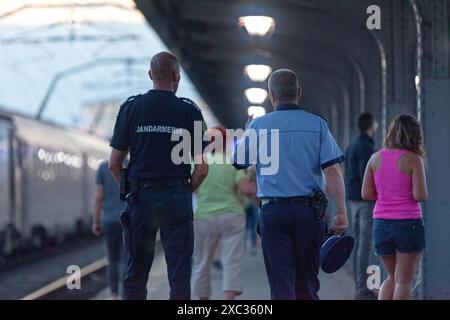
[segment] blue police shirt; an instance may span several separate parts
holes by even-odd
[[[319,116],[312,114],[300,109],[297,105],[291,104],[278,106],[276,111],[255,119],[250,123],[241,140],[234,146],[233,157],[235,167],[244,168],[256,163],[258,191],[258,197],[281,197],[308,196],[315,188],[319,187],[323,189],[324,185],[322,170],[334,164],[344,162],[343,154],[332,135],[325,120]],[[277,152],[272,148],[278,146],[279,153],[278,166],[276,172],[270,172],[274,170],[262,171],[273,165],[273,160],[269,163],[260,157],[265,154],[275,157]],[[256,152],[252,153],[252,144],[249,143],[255,129],[257,139]]]
[[[189,150],[188,160],[195,155],[204,151],[205,143],[194,134],[195,122],[200,130],[199,135],[201,139],[206,129],[201,111],[194,103],[187,99],[179,98],[172,92],[161,90],[151,90],[144,94],[131,97],[121,106],[117,117],[111,144],[114,149],[125,151],[130,150],[129,173],[129,179],[138,180],[161,178],[191,178],[191,166],[190,162],[175,163],[171,158],[173,148],[184,140],[182,136],[180,140],[171,141],[172,134],[185,130],[190,133]],[[196,147],[194,139],[200,144],[200,148]],[[182,148],[180,155],[185,156]]]

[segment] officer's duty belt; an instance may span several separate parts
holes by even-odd
[[[138,188],[141,189],[149,188],[153,187],[170,186],[178,186],[187,185],[189,184],[189,180],[185,178],[169,178],[165,179],[152,179],[142,180],[138,181]]]
[[[295,197],[270,197],[262,198],[260,201],[260,206],[262,206],[268,204],[284,202],[299,202],[308,205],[312,204],[311,203],[311,197],[305,196],[299,196]]]

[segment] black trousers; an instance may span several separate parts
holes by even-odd
[[[124,299],[142,300],[147,298],[147,285],[148,277],[154,258],[156,236],[159,229],[167,264],[170,292],[170,299],[181,300],[188,300],[192,297],[190,284],[191,276],[191,263],[194,239],[193,228],[192,194],[189,185],[180,185],[176,186],[163,186],[141,189],[129,203],[126,210],[121,214],[121,221],[123,228],[125,250],[128,257],[128,265],[124,285],[123,295]]]
[[[123,278],[124,269],[123,246],[123,241],[122,228],[119,222],[109,222],[103,224],[103,232],[106,246],[107,250],[108,266],[108,281],[112,295],[117,295],[119,292],[119,278],[121,282]]]
[[[315,300],[319,298],[318,293],[320,286],[318,278],[319,266],[319,252],[325,232],[325,223],[319,220],[310,206],[294,201],[289,201],[268,204],[261,206],[260,227],[262,246],[266,269],[271,291],[271,299],[276,300]]]

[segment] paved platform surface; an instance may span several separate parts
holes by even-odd
[[[244,261],[244,268],[242,278],[244,293],[237,299],[252,300],[266,300],[270,297],[268,284],[265,272],[262,253],[257,251],[256,255],[246,254]],[[320,273],[321,289],[319,293],[320,298],[324,300],[343,300],[354,299],[354,287],[350,269],[350,264],[346,264],[341,270],[333,274]],[[157,300],[163,300],[168,299],[169,294],[169,290],[166,271],[166,265],[163,254],[161,252],[155,259],[150,275],[148,286],[148,299]],[[212,268],[213,290],[213,295],[212,299],[221,299],[221,272]],[[110,299],[109,290],[106,288],[93,298],[95,299]]]

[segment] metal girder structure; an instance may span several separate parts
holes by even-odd
[[[60,8],[75,7],[73,8],[80,7],[91,8],[100,7],[104,7],[109,6],[127,10],[131,8],[121,4],[117,2],[110,2],[104,1],[94,2],[74,1],[70,3],[47,2],[49,3],[29,3],[21,5],[15,8],[5,12],[0,13],[0,19],[13,15],[23,10],[30,9],[39,9]]]
[[[359,111],[366,110],[373,112],[380,118],[384,129],[394,114],[406,108],[408,112],[418,112],[419,105],[416,101],[415,77],[417,73],[415,60],[419,64],[416,52],[419,48],[417,44],[417,32],[414,28],[415,22],[415,12],[411,1],[392,1],[386,0],[373,2],[368,0],[348,1],[322,0],[292,0],[274,1],[267,0],[256,2],[265,7],[267,12],[277,20],[276,34],[266,43],[270,43],[277,39],[286,46],[293,46],[287,38],[296,39],[298,47],[307,46],[305,40],[316,43],[317,49],[327,45],[337,54],[351,56],[361,69],[352,71],[360,78],[359,88],[351,88],[351,92],[366,90],[359,97],[353,93],[352,101],[358,99]],[[138,1],[138,7],[173,50],[191,65],[201,65],[201,55],[215,56],[214,48],[223,49],[223,55],[231,54],[228,49],[222,48],[222,44],[241,42],[237,47],[248,48],[255,44],[241,35],[236,20],[245,4],[255,4],[255,1],[240,1],[232,0],[224,1],[186,0],[170,1]],[[372,4],[380,5],[382,15],[382,30],[369,30],[364,26],[367,18],[366,8]],[[197,70],[194,81],[199,87],[203,87],[201,73]],[[218,71],[226,69],[226,64],[220,62],[218,57],[214,66],[219,66]],[[213,98],[210,102],[213,108],[224,109]],[[229,124],[236,125],[236,120],[225,116],[223,120]],[[208,101],[209,88],[200,89]],[[362,86],[361,79],[368,79]],[[366,106],[360,105],[363,100]]]
[[[265,60],[274,67],[288,67],[298,72],[305,94],[312,88],[322,90],[325,84],[330,84],[327,89],[333,92],[335,101],[337,96],[340,99],[331,105],[336,106],[340,106],[339,108],[344,117],[343,121],[339,121],[340,131],[345,133],[342,139],[344,143],[348,143],[349,135],[348,129],[349,125],[348,115],[360,106],[351,106],[350,92],[350,88],[353,82],[351,77],[353,65],[348,61],[348,57],[341,57],[337,55],[328,54],[325,49],[319,50],[314,50],[317,48],[304,48],[302,53],[310,51],[309,55],[297,55],[290,52],[278,52],[276,42],[273,49],[266,47],[259,53],[265,56]],[[239,79],[242,74],[242,69],[245,65],[242,61],[242,56],[249,52],[234,49],[234,55],[218,55],[208,56],[202,63],[206,64],[213,59],[220,58],[222,62],[232,67],[231,69],[235,71],[234,77]],[[227,111],[239,115],[239,109],[243,110],[244,104],[241,109],[242,96],[236,95],[234,103],[226,109]],[[317,62],[308,58],[313,55],[320,56],[335,62],[329,67],[317,64]],[[220,80],[219,85],[223,88],[231,88],[239,92],[241,83],[232,82],[232,84]],[[296,42],[293,42],[292,50],[295,51],[297,47]],[[311,111],[314,111],[314,107],[319,108],[319,104],[313,104]],[[251,84],[249,81],[246,85],[261,86],[261,84]],[[212,78],[214,75],[214,69],[209,74]],[[230,50],[237,47],[231,46]],[[255,55],[250,51],[250,56]],[[266,103],[266,109],[270,107]],[[231,77],[234,75],[226,74]],[[241,113],[240,118],[244,117]],[[297,48],[302,51],[301,47]],[[338,122],[336,118],[334,122]],[[326,106],[329,108],[333,106]]]
[[[44,44],[51,44],[67,42],[82,42],[99,43],[100,45],[97,49],[93,51],[93,58],[102,46],[114,43],[128,41],[135,41],[140,39],[141,35],[124,31],[118,31],[117,28],[106,28],[98,25],[95,20],[90,21],[86,20],[82,21],[73,20],[72,15],[66,19],[40,26],[34,27],[32,31],[28,30],[24,32],[19,33],[0,38],[0,47],[18,44],[28,46]],[[129,65],[140,61],[147,62],[148,58],[143,59],[137,58],[120,57],[118,58],[94,58],[91,60],[58,72],[54,75],[40,104],[35,118],[41,119],[49,101],[56,87],[61,80],[84,71],[98,66],[107,64],[116,65],[125,64]],[[69,3],[57,2],[30,3],[21,5],[8,11],[0,13],[0,19],[6,19],[19,13],[26,10],[49,9],[71,9],[84,8],[82,9],[112,7],[124,10],[135,10],[133,6],[124,5],[114,1],[95,1],[91,2],[81,1],[73,1]],[[76,23],[90,29],[88,32],[80,33],[72,27]],[[52,34],[50,33],[59,27],[66,27],[70,27],[62,34]],[[104,115],[100,114],[94,121],[100,121]],[[90,127],[95,127],[97,123],[92,123]]]
[[[445,78],[449,76],[450,64],[450,50],[448,38],[449,36],[449,12],[450,6],[447,0],[434,0],[432,9],[433,29],[433,47],[433,76],[440,78]]]
[[[298,71],[305,88],[303,103],[332,119],[332,124],[338,132],[342,144],[343,129],[348,131],[359,112],[366,110],[375,114],[382,124],[382,129],[376,139],[379,147],[388,124],[395,115],[406,112],[416,114],[424,123],[425,137],[439,133],[430,121],[437,121],[441,132],[448,135],[448,119],[435,116],[439,109],[435,104],[442,104],[441,108],[445,108],[446,98],[435,96],[442,90],[450,92],[450,70],[449,25],[450,7],[449,0],[266,0],[215,0],[135,0],[138,7],[174,53],[180,57],[195,85],[221,121],[228,126],[240,126],[244,122],[238,119],[243,114],[246,103],[241,93],[249,83],[244,80],[242,66],[253,58],[276,67],[289,66]],[[450,274],[443,278],[444,286],[434,274],[437,264],[450,265],[450,257],[433,252],[425,254],[419,285],[422,297],[445,298],[450,297]],[[246,5],[257,5],[277,22],[275,32],[268,40],[252,40],[237,24],[238,16],[245,15]],[[437,218],[427,220],[434,239],[442,239],[443,209],[442,203],[449,203],[448,197],[444,200],[435,193],[425,207]],[[381,30],[368,30],[365,25],[368,15],[366,10],[372,4],[381,8]],[[442,159],[449,159],[450,145],[442,148],[431,148],[429,163],[442,166]],[[442,189],[444,181],[437,175],[431,175],[429,182],[430,190]],[[342,93],[346,91],[350,115],[341,112],[344,105]],[[444,156],[438,156],[442,149],[446,150]],[[448,144],[450,136],[443,139]]]
[[[33,32],[29,32],[4,38],[0,38],[0,45],[23,44],[33,45],[37,44],[75,41],[86,42],[98,42],[102,41],[107,42],[132,41],[138,40],[140,35],[128,33],[118,34],[114,32],[110,34],[105,34],[101,35],[97,34],[90,34],[78,35],[72,28],[67,35],[58,35],[42,36],[36,37],[36,34],[45,32],[67,24],[71,25],[76,21],[69,19],[65,21],[64,20],[39,27],[36,27]],[[0,20],[4,19],[19,13],[25,10],[73,8],[85,8],[108,7],[114,7],[125,10],[130,10],[131,8],[116,2],[90,2],[54,3],[36,3],[25,4],[6,12],[0,13]],[[89,21],[83,21],[79,24],[93,28],[96,28],[96,24]]]
[[[35,117],[38,119],[42,119],[42,117],[45,111],[49,101],[53,93],[60,81],[72,76],[99,66],[104,65],[116,65],[125,64],[129,65],[135,63],[142,63],[148,61],[148,57],[138,58],[134,58],[126,57],[124,58],[99,58],[86,62],[80,64],[61,71],[55,74],[52,79],[40,104],[37,112]]]
[[[348,98],[351,110],[340,114],[352,115],[352,122],[359,112],[368,109],[377,114],[382,97],[375,90],[369,91],[365,88],[381,87],[380,62],[374,65],[373,60],[381,61],[378,46],[361,23],[356,31],[351,23],[343,22],[341,17],[335,17],[328,11],[290,1],[265,1],[272,16],[283,18],[285,27],[281,23],[277,23],[277,31],[268,42],[253,42],[243,35],[237,24],[240,2],[234,1],[154,1],[137,1],[138,6],[173,51],[181,56],[183,62],[188,61],[187,72],[192,65],[196,72],[189,73],[192,79],[220,119],[228,126],[242,125],[242,116],[229,114],[230,105],[245,106],[245,99],[240,103],[225,101],[237,93],[224,93],[224,97],[208,95],[208,92],[218,92],[225,81],[221,79],[217,88],[211,81],[202,81],[203,73],[198,67],[207,68],[209,75],[215,72],[230,82],[244,82],[241,67],[237,68],[236,63],[227,65],[228,56],[236,55],[241,58],[238,53],[245,52],[249,55],[255,55],[256,48],[270,53],[272,58],[267,59],[268,63],[275,60],[282,61],[276,65],[280,67],[287,62],[287,58],[276,59],[289,54],[303,56],[303,66],[298,59],[290,59],[290,65],[297,65],[299,70],[303,69],[305,64],[321,66],[330,72],[321,72],[321,77],[327,77],[336,67],[341,67],[343,62],[350,67],[334,71],[344,79],[352,79],[344,83],[350,93]],[[360,44],[355,47],[354,38],[339,38],[334,31],[330,32],[330,25],[334,25],[331,30],[341,29],[341,33],[357,34]],[[202,61],[205,57],[210,62],[209,66]],[[282,52],[287,46],[293,52]],[[314,87],[313,91],[320,92],[320,87]],[[317,15],[320,15],[321,25],[317,22]],[[305,11],[293,11],[305,7]],[[345,119],[345,124],[349,123],[350,119]],[[306,30],[298,33],[297,30]]]
[[[352,106],[359,104],[359,111],[367,109],[380,117],[385,129],[389,120],[400,111],[415,112],[420,115],[420,90],[416,93],[415,80],[416,74],[421,78],[421,54],[422,46],[417,11],[417,7],[429,7],[430,1],[375,1],[381,7],[382,19],[382,30],[369,31],[364,27],[367,16],[366,8],[374,2],[366,0],[350,1],[320,0],[313,1],[307,0],[273,1],[257,1],[277,20],[277,32],[267,43],[271,43],[276,39],[286,47],[297,45],[299,50],[314,42],[319,52],[326,44],[338,55],[347,55],[353,58],[352,63],[361,67],[354,71],[359,79],[358,88],[351,87],[352,93],[365,89],[359,96],[352,94]],[[244,4],[255,4],[255,1],[214,1],[196,0],[160,1],[141,1],[136,2],[147,18],[173,50],[197,70],[192,76],[213,109],[224,109],[218,101],[207,96],[214,83],[205,84],[198,67],[208,68],[212,73],[230,69],[220,58],[234,53],[226,47],[249,49],[253,46],[264,46],[264,42],[255,43],[241,36],[236,21]],[[436,0],[433,8],[424,10],[439,19],[446,19],[445,0]],[[229,116],[224,116],[224,121],[236,126],[236,120]],[[208,56],[209,67],[202,63],[202,56]],[[445,71],[446,63],[434,67]],[[449,53],[445,48],[438,51],[443,55]],[[234,72],[234,76],[242,75],[238,72]],[[229,104],[224,98],[222,104]],[[435,38],[440,37],[435,30]],[[349,36],[335,37],[339,34]],[[441,58],[445,63],[449,59]],[[367,107],[361,105],[363,100]],[[355,33],[361,35],[355,38]],[[359,99],[358,104],[353,101]]]
[[[447,270],[450,265],[450,256],[446,241],[450,227],[450,221],[448,217],[448,209],[450,205],[450,181],[447,170],[443,171],[439,168],[448,168],[450,164],[450,132],[449,128],[450,116],[450,109],[448,105],[450,94],[449,49],[450,27],[449,23],[450,13],[450,0],[417,0],[416,5],[420,18],[423,44],[421,65],[422,69],[422,87],[420,91],[421,105],[421,116],[424,130],[428,161],[428,183],[430,194],[428,201],[424,204],[425,214],[425,224],[428,229],[426,239],[429,244],[421,270],[423,281],[421,288],[422,297],[429,299],[450,299],[450,274],[441,270]]]
[[[125,35],[112,35],[114,36],[106,35],[80,35],[50,36],[35,38],[30,37],[16,38],[15,37],[0,39],[0,45],[22,44],[29,45],[43,44],[48,43],[67,42],[71,41],[88,42],[110,42],[135,41],[139,39],[139,35],[127,34]]]
[[[422,88],[423,70],[424,43],[423,28],[423,16],[419,4],[417,0],[410,0],[410,1],[414,15],[416,43],[416,55],[415,60],[416,72],[416,76],[415,80],[416,84],[416,99],[417,115],[419,120],[421,120],[422,114],[422,100],[423,92]]]

